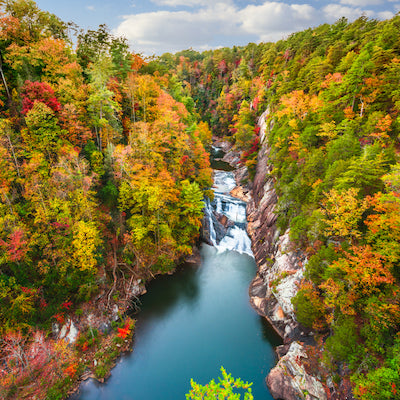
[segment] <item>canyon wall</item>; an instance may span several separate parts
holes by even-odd
[[[307,374],[304,361],[308,358],[304,346],[313,344],[312,332],[308,332],[300,326],[296,319],[291,301],[297,292],[303,276],[305,265],[307,261],[303,252],[290,241],[289,230],[285,232],[280,232],[276,225],[277,215],[274,213],[278,198],[274,188],[274,179],[271,174],[272,166],[269,161],[270,150],[267,144],[268,131],[272,128],[268,123],[268,108],[259,119],[261,146],[258,157],[255,177],[252,183],[242,184],[246,174],[243,167],[238,169],[236,174],[238,187],[233,194],[247,201],[248,233],[252,241],[252,248],[258,269],[257,274],[250,286],[249,291],[251,304],[259,314],[267,319],[284,341],[284,345],[278,347],[277,352],[279,360],[266,379],[267,384],[274,398],[288,400],[325,400],[329,391],[321,382],[318,377]],[[228,153],[225,159],[233,163],[236,158]]]

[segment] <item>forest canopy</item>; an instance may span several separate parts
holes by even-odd
[[[2,341],[0,356],[6,360],[6,381],[1,381],[0,397],[15,394],[12,376],[23,381],[26,371],[33,374],[29,363],[16,361],[16,348],[23,342],[29,347],[30,339],[49,331],[53,323],[61,323],[82,304],[96,299],[107,310],[120,300],[128,298],[134,281],[141,279],[145,281],[160,273],[167,273],[192,252],[192,247],[198,237],[201,223],[204,195],[212,184],[208,153],[204,150],[212,137],[208,126],[189,105],[193,103],[168,75],[149,75],[144,70],[146,63],[142,56],[131,51],[125,39],[113,36],[105,25],[90,31],[77,30],[76,46],[70,41],[71,30],[77,28],[42,10],[32,0],[14,0],[0,3],[0,334]],[[68,368],[68,361],[61,357],[60,365],[52,368]],[[35,366],[39,371],[49,361]],[[52,385],[50,380],[42,385]]]
[[[133,279],[147,280],[159,273],[169,273],[181,259],[190,254],[201,225],[203,198],[212,184],[210,164],[206,149],[212,134],[233,142],[249,172],[249,184],[254,177],[260,146],[268,146],[275,188],[279,198],[276,210],[281,234],[289,229],[292,242],[307,255],[305,278],[293,302],[299,323],[314,333],[319,346],[313,356],[322,379],[330,378],[339,394],[351,387],[355,397],[364,400],[397,399],[400,388],[399,330],[400,326],[400,168],[399,164],[400,100],[400,15],[384,21],[371,20],[363,16],[351,23],[345,17],[330,25],[325,24],[299,32],[277,42],[197,52],[191,49],[148,60],[130,50],[126,39],[113,36],[104,24],[96,30],[76,30],[76,46],[69,36],[75,27],[38,8],[33,0],[0,1],[0,315],[1,354],[7,361],[7,375],[0,373],[0,381],[10,397],[31,371],[29,361],[16,351],[23,342],[26,349],[49,332],[53,322],[61,322],[81,304],[100,297],[107,310],[115,299],[128,297]],[[76,366],[64,348],[52,360],[68,379],[77,374]],[[266,135],[261,135],[256,119],[265,112],[268,127]],[[82,352],[98,339],[88,334],[77,344]],[[133,325],[129,322],[119,327],[119,339],[132,333]],[[35,358],[37,370],[51,364]],[[43,390],[52,393],[51,378]]]
[[[209,122],[214,134],[230,140],[241,153],[241,162],[248,167],[251,180],[256,170],[258,153],[261,145],[269,147],[269,160],[273,167],[271,174],[279,198],[276,210],[280,232],[289,231],[293,245],[302,250],[308,258],[303,284],[293,302],[298,320],[308,329],[313,331],[319,344],[319,352],[312,354],[318,365],[317,373],[321,376],[336,377],[336,392],[344,396],[349,385],[353,386],[353,395],[360,399],[396,399],[400,388],[399,338],[400,318],[399,287],[400,271],[399,245],[400,221],[399,163],[400,103],[399,81],[400,73],[400,15],[381,21],[361,17],[352,23],[343,18],[331,25],[327,24],[295,33],[275,43],[263,43],[196,53],[190,50],[171,55],[167,53],[148,65],[155,71],[174,68],[177,78],[189,92],[204,120]],[[256,121],[265,111],[268,131],[262,137]]]

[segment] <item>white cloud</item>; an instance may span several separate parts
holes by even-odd
[[[378,5],[382,4],[386,1],[384,0],[340,0],[340,3],[352,6],[361,7],[365,6]]]
[[[254,34],[258,36],[260,40],[265,41],[278,40],[287,34],[307,27],[313,24],[318,18],[318,11],[311,6],[306,4],[297,4],[289,5],[284,3],[272,2],[266,2],[262,5],[258,6],[250,5],[237,13],[241,22],[242,30],[248,33]]]
[[[125,16],[123,21],[116,30],[117,34],[127,37],[132,42],[134,50],[143,51],[147,54],[155,53],[161,53],[167,51],[178,51],[189,47],[198,48],[210,48],[212,42],[216,36],[230,34],[238,29],[236,18],[236,8],[224,4],[218,3],[211,7],[205,8],[193,13],[186,11],[161,11]]]
[[[158,5],[168,6],[172,7],[183,6],[191,7],[198,6],[203,6],[208,4],[211,5],[213,4],[213,0],[151,0],[153,4],[154,3]]]
[[[88,5],[87,7],[86,5],[86,9],[91,10],[89,11],[94,11],[95,9],[96,8],[92,5]]]
[[[369,17],[384,19],[392,16],[392,12],[383,10],[379,13],[363,8],[367,4],[372,5],[379,0],[362,0],[362,5],[358,6],[361,0],[339,0],[344,4],[332,3],[318,9],[308,4],[290,4],[274,1],[265,1],[261,4],[255,5],[250,5],[240,8],[234,4],[232,0],[201,0],[151,0],[159,5],[178,6],[182,4],[201,7],[191,9],[149,12],[124,16],[122,21],[115,31],[116,34],[126,36],[131,43],[134,50],[150,55],[154,53],[173,52],[191,47],[200,50],[224,46],[241,45],[251,41],[273,41],[278,40],[291,33],[297,31],[326,22],[333,22],[344,16],[351,21],[364,14]]]
[[[340,18],[345,17],[350,20],[356,19],[363,14],[369,17],[374,17],[375,13],[370,10],[364,10],[360,8],[354,8],[340,5],[340,4],[333,3],[329,4],[323,8],[323,12],[325,16],[327,22],[334,22]]]
[[[381,11],[383,12],[379,12],[378,11],[377,16],[380,20],[389,19],[393,17],[394,17],[394,13],[390,11]]]

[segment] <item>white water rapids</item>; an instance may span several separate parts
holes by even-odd
[[[247,254],[252,257],[251,242],[246,231],[246,204],[242,201],[231,196],[229,193],[236,185],[233,173],[219,170],[214,170],[214,184],[213,188],[215,196],[212,202],[206,201],[206,213],[209,223],[210,240],[217,249],[219,253],[229,250],[235,251],[242,254]],[[213,212],[224,215],[231,221],[233,226],[229,227],[226,234],[218,243],[217,236],[214,224]]]

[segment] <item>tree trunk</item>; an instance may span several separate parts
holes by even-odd
[[[3,68],[3,59],[2,54],[0,49],[0,72],[1,78],[5,88],[7,96],[7,98],[9,102],[11,101],[11,97],[9,89],[4,75]]]

